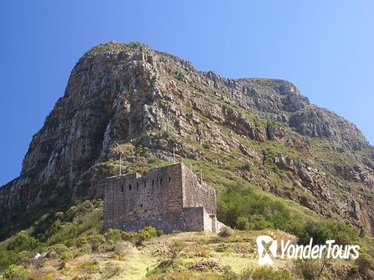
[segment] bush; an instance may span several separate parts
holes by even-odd
[[[30,263],[31,263],[35,255],[35,254],[31,253],[33,252],[27,251],[22,251],[17,254],[17,263],[21,265],[26,266]]]
[[[358,231],[351,226],[346,224],[333,221],[324,221],[322,222],[308,221],[304,227],[302,231],[296,232],[291,232],[297,234],[299,238],[299,243],[304,244],[308,244],[311,238],[313,238],[313,244],[325,244],[326,240],[335,240],[337,244],[344,245],[352,244],[358,236]]]
[[[16,280],[25,280],[29,279],[29,274],[27,270],[21,266],[19,265],[12,264],[5,270],[4,275],[5,279]]]
[[[90,261],[88,262],[82,263],[80,266],[80,270],[85,274],[83,275],[88,275],[93,274],[99,271],[99,267],[97,261]],[[86,279],[87,279],[87,277],[83,278]]]
[[[207,143],[203,143],[202,145],[204,149],[209,150],[211,148],[211,144]]]
[[[249,269],[245,270],[240,274],[239,279],[242,280],[292,280],[292,278],[289,272],[285,270],[281,269],[279,270],[275,270],[274,268],[267,266],[263,266],[253,269]]]
[[[303,244],[307,244],[309,243],[311,238],[313,238],[313,243],[316,244],[325,244],[326,240],[328,240],[332,238],[332,233],[331,231],[325,224],[308,221],[305,227],[304,231],[299,233],[299,243]]]
[[[359,235],[359,231],[354,228],[350,225],[321,218],[313,220],[309,217],[306,222],[290,210],[293,210],[279,199],[265,195],[256,193],[250,186],[246,185],[235,184],[228,186],[226,190],[219,196],[218,219],[232,228],[237,228],[243,230],[248,230],[279,229],[293,234],[299,237],[299,242],[303,244],[308,244],[311,238],[313,238],[313,243],[324,244],[327,239],[334,239],[340,245],[352,244]]]
[[[136,232],[128,232],[122,231],[121,234],[122,240],[127,241],[133,241],[135,238],[136,240],[137,234]]]
[[[101,210],[97,209],[87,208],[93,206],[89,200],[89,203],[85,203],[79,204],[70,208],[68,212],[71,211],[69,218],[74,221],[63,224],[59,230],[48,237],[47,244],[51,245],[58,243],[62,243],[70,247],[76,245],[81,246],[85,243],[81,241],[78,237],[92,234],[97,233],[101,230],[102,226],[102,216],[103,214]],[[80,242],[80,245],[76,244]]]
[[[269,228],[276,228],[276,227],[273,222],[270,221],[266,219],[267,218],[262,215],[257,214],[253,215],[246,219],[248,220],[247,227],[246,229],[261,230]],[[278,223],[280,223],[282,219],[281,220],[281,216],[280,219]]]
[[[63,260],[69,260],[73,258],[73,253],[70,251],[65,251],[67,252],[63,252],[60,256],[60,259]]]
[[[289,209],[280,201],[264,195],[258,195],[249,187],[245,185],[236,185],[228,186],[227,190],[223,193],[219,202],[219,220],[233,228],[248,229],[257,229],[274,228],[284,230],[290,227],[292,221]]]
[[[241,217],[238,217],[236,222],[237,226],[238,229],[241,230],[248,230],[250,228],[249,219],[248,217],[244,217],[240,216]]]
[[[138,239],[140,240],[140,244],[143,241],[147,240],[154,237],[159,236],[158,234],[159,234],[157,230],[154,227],[150,226],[146,226],[138,232]]]
[[[298,261],[296,262],[296,266],[300,271],[300,272],[305,280],[310,280],[319,279],[319,277],[322,271],[321,270],[321,265],[318,261],[314,260],[301,260],[303,261]]]
[[[119,241],[122,240],[122,235],[123,231],[116,229],[112,229],[110,228],[106,233],[105,231],[104,237],[105,237],[107,241],[112,241],[114,243]]]
[[[66,245],[62,244],[55,244],[55,245],[48,247],[48,257],[53,258],[69,259],[73,256],[72,255],[69,248]]]
[[[87,244],[82,245],[80,249],[80,253],[83,254],[88,254],[92,253],[92,248],[90,244],[86,243]]]
[[[225,226],[226,227],[222,227],[219,232],[218,235],[221,237],[228,237],[232,235],[233,234],[233,230],[229,227]]]
[[[104,244],[106,240],[104,236],[100,234],[92,234],[87,237],[88,244],[90,244],[92,249],[92,251],[98,251],[99,247],[103,244]]]
[[[49,247],[51,251],[53,251],[57,254],[62,254],[64,252],[69,251],[69,249],[66,245],[62,244],[56,244],[54,245],[50,247]]]
[[[8,251],[5,253],[4,254],[2,250],[0,253],[0,271],[4,271],[3,270],[8,267],[12,264],[16,264],[17,262],[17,258],[18,258],[16,253],[12,251]]]
[[[33,237],[29,236],[27,232],[23,231],[22,231],[18,233],[17,233],[14,239],[10,241],[7,247],[8,250],[12,250],[17,252],[24,251],[31,251],[35,249],[39,244],[38,240],[37,240]]]

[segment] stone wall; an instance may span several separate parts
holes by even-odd
[[[204,182],[200,182],[200,178],[197,177],[190,169],[183,165],[182,167],[183,179],[183,207],[204,207],[206,211],[210,214],[216,215],[216,194],[214,189],[210,187]]]
[[[215,191],[204,183],[201,184],[195,174],[181,163],[176,164],[156,169],[146,175],[142,176],[134,174],[112,177],[105,180],[101,183],[101,187],[104,193],[104,229],[113,228],[117,228],[129,231],[135,231],[147,226],[153,226],[167,233],[175,230],[182,231],[196,231],[207,230],[212,231],[215,227],[216,204],[215,199]]]
[[[204,209],[201,207],[196,208],[189,208],[183,209],[179,211],[160,214],[156,216],[150,216],[146,218],[135,220],[137,219],[129,220],[131,219],[118,220],[117,222],[110,225],[106,228],[116,228],[123,229],[127,231],[136,231],[145,227],[146,226],[152,226],[158,229],[162,229],[166,233],[170,233],[176,230],[179,231],[199,231],[204,230],[204,217],[203,213]]]
[[[104,223],[109,224],[117,224],[123,220],[140,220],[175,212],[182,210],[182,190],[181,165],[179,164],[157,169],[142,177],[137,174],[133,174],[122,176],[118,176],[109,178],[103,182],[104,194],[104,205],[105,211]]]

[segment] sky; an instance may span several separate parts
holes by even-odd
[[[206,71],[211,70],[222,76],[232,78],[261,77],[285,79],[294,83],[311,102],[334,111],[356,124],[372,144],[374,144],[374,130],[372,124],[374,117],[374,98],[372,83],[374,68],[374,1],[366,0],[281,0],[238,0],[234,1],[204,0],[172,1],[114,0],[98,1],[94,0],[34,1],[2,0],[0,4],[0,158],[0,186],[19,175],[23,159],[33,135],[42,127],[45,119],[59,97],[63,96],[70,73],[75,64],[84,53],[95,45],[112,40],[122,43],[140,41],[155,49],[173,54],[190,61],[199,70]]]

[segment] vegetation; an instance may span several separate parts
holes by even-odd
[[[228,237],[232,235],[233,234],[233,230],[230,228],[226,226],[225,226],[221,228],[218,234],[221,237]]]
[[[244,270],[239,277],[240,280],[289,280],[293,279],[290,273],[286,270],[275,270],[274,268],[267,266],[257,268]]]
[[[142,269],[149,268],[147,274],[150,279],[175,279],[171,277],[202,279],[290,279],[294,276],[314,279],[321,271],[319,266],[311,262],[300,263],[296,264],[301,274],[292,274],[284,269],[257,268],[249,263],[241,263],[240,258],[234,260],[241,266],[240,270],[232,263],[225,266],[207,261],[214,254],[218,254],[224,264],[226,254],[231,256],[249,249],[227,245],[231,243],[252,242],[252,251],[255,245],[250,230],[280,230],[296,235],[299,243],[308,244],[311,237],[317,243],[323,243],[328,239],[334,239],[340,244],[350,244],[361,242],[363,248],[372,248],[372,243],[367,243],[363,233],[344,223],[327,219],[292,201],[274,195],[243,179],[243,175],[256,174],[268,179],[272,186],[280,192],[285,191],[294,195],[300,194],[302,204],[307,205],[311,195],[302,190],[290,174],[274,165],[274,157],[281,154],[298,161],[302,156],[299,152],[268,140],[260,144],[245,137],[236,135],[239,141],[263,157],[263,162],[249,161],[239,149],[221,150],[212,142],[198,142],[189,135],[182,141],[192,149],[198,158],[182,159],[187,166],[191,166],[194,172],[203,176],[203,180],[215,188],[218,194],[218,219],[235,230],[226,227],[222,228],[217,238],[201,238],[199,246],[192,248],[185,242],[179,240],[171,242],[164,251],[159,251],[157,255],[161,256],[157,266],[150,268],[152,263],[143,254],[140,263],[146,263]],[[147,247],[147,242],[164,234],[155,228],[147,227],[137,232],[128,232],[112,229],[102,233],[102,220],[103,216],[101,200],[84,201],[70,208],[66,207],[69,195],[57,196],[58,190],[45,202],[45,208],[33,209],[30,217],[39,217],[36,223],[0,244],[0,271],[10,279],[18,279],[29,278],[29,270],[24,268],[41,265],[32,260],[37,253],[46,254],[46,258],[57,260],[63,264],[89,254],[108,254],[117,261],[129,261],[128,256],[133,253],[133,245],[140,250]],[[104,177],[118,174],[121,156],[123,174],[136,172],[142,173],[170,163],[156,157],[145,147],[128,143],[122,144],[116,143],[110,152],[108,161],[98,163],[94,166],[98,174]],[[85,274],[99,273],[108,277],[120,274],[122,270],[121,265],[103,268],[90,260],[82,263],[78,270]],[[351,274],[369,275],[373,269],[373,255],[371,251],[363,254],[352,269]],[[172,131],[154,131],[155,137],[166,139],[172,143],[177,140]],[[64,207],[56,208],[51,206],[53,201],[61,201]],[[224,127],[220,127],[221,132],[232,138],[230,131]],[[209,122],[209,119],[195,112],[203,122]],[[214,248],[208,247],[217,242],[224,243]],[[245,255],[252,263],[255,256]],[[318,143],[314,142],[312,148],[317,149]],[[204,267],[202,271],[191,268]],[[212,164],[213,160],[220,164]],[[214,266],[206,268],[208,264]]]
[[[105,279],[131,272],[126,270],[126,264],[136,268],[144,274],[136,274],[151,279],[174,279],[179,276],[183,279],[293,279],[303,277],[310,280],[321,272],[321,266],[309,262],[296,264],[294,269],[256,267],[255,243],[256,237],[264,232],[233,230],[227,227],[222,228],[218,236],[212,236],[201,233],[182,233],[163,236],[163,232],[151,227],[146,227],[138,232],[125,232],[114,228],[102,233],[102,200],[96,200],[79,202],[66,211],[54,213],[51,218],[44,216],[33,226],[0,243],[0,273],[7,279],[54,279],[56,275],[51,272],[45,273],[45,278],[41,278],[36,269],[45,269],[52,264],[65,273],[73,273],[67,267],[74,265],[74,275],[95,275]],[[348,236],[355,236],[350,227],[336,223],[329,223],[321,217],[316,223],[307,221],[299,228],[292,221],[294,215],[289,205],[280,203],[277,198],[264,197],[247,187],[234,186],[223,196],[229,196],[226,200],[221,198],[226,205],[221,215],[236,222],[232,225],[238,228],[246,216],[257,215],[257,222],[262,219],[262,223],[250,224],[251,220],[247,220],[250,226],[254,225],[258,228],[271,228],[276,225],[289,231],[297,229],[303,234],[306,239],[308,235],[320,240],[334,234],[347,231],[347,236],[341,238],[342,242]],[[373,269],[373,256],[371,250],[364,249],[360,257],[355,263],[350,273],[368,277]],[[370,239],[360,239],[363,248],[371,248]],[[272,230],[276,238],[281,238],[285,233]],[[110,258],[111,266],[100,260]],[[38,253],[44,256],[37,260],[33,259]],[[273,217],[277,212],[282,218]],[[241,199],[236,195],[241,190]],[[275,224],[276,220],[284,223]],[[301,211],[295,217],[300,217]],[[95,259],[94,255],[101,256]],[[302,240],[302,234],[298,239]]]
[[[67,261],[76,257],[94,252],[98,252],[115,251],[117,245],[122,242],[127,241],[137,246],[141,246],[143,242],[157,236],[161,236],[163,232],[152,227],[146,227],[138,232],[126,232],[114,229],[111,229],[102,235],[103,204],[101,199],[91,200],[87,200],[73,206],[66,211],[44,216],[31,227],[0,243],[0,276],[2,271],[7,279],[29,279],[27,270],[24,268],[32,264],[37,265],[33,257],[40,253],[48,258],[55,258],[63,261]]]
[[[373,253],[372,251],[372,255],[365,253],[361,253],[358,259],[355,261],[356,267],[353,268],[351,272],[352,274],[357,273],[363,277],[365,279],[369,279],[374,276],[374,258]]]
[[[236,184],[228,187],[226,191],[221,194],[219,202],[219,220],[232,227],[242,230],[250,230],[279,229],[294,234],[299,238],[299,242],[305,244],[309,243],[310,238],[313,238],[315,244],[324,244],[327,239],[334,239],[339,244],[351,244],[359,238],[359,231],[351,226],[343,223],[329,220],[321,216],[313,215],[306,216],[303,212],[299,211],[294,205],[290,206],[280,199],[266,195],[257,193],[254,189],[249,186]]]
[[[21,266],[19,265],[12,264],[5,270],[4,275],[5,279],[16,280],[25,280],[29,279],[29,274],[27,270]]]

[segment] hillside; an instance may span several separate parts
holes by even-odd
[[[189,166],[218,192],[218,218],[227,225],[240,230],[278,229],[295,235],[301,240],[318,235],[316,227],[327,228],[324,238],[333,237],[345,243],[374,234],[374,149],[353,124],[334,113],[311,104],[292,83],[283,80],[261,79],[226,79],[212,72],[199,72],[188,62],[174,56],[156,51],[140,43],[120,44],[112,41],[93,48],[80,59],[72,71],[64,95],[58,101],[39,132],[35,134],[24,159],[20,176],[0,188],[0,241],[26,228],[40,243],[45,241],[40,234],[53,225],[57,213],[66,211],[80,201],[102,197],[102,191],[97,186],[97,181],[119,172],[119,154],[123,154],[122,169],[124,173],[148,171],[152,168],[169,164],[175,159]],[[45,228],[35,232],[35,222],[43,218]]]
[[[277,279],[281,280],[294,279],[370,279],[374,272],[370,270],[370,256],[364,254],[355,262],[342,260],[316,261],[293,261],[277,259],[272,267],[258,267],[257,260],[256,236],[263,234],[269,234],[278,239],[289,239],[296,243],[296,238],[289,234],[276,230],[246,231],[229,231],[227,235],[220,235],[204,232],[173,233],[165,235],[151,227],[144,228],[137,233],[112,230],[102,233],[102,200],[83,201],[64,212],[57,212],[51,226],[44,216],[34,226],[0,243],[0,267],[8,266],[3,272],[5,279],[150,279],[219,279],[244,280]],[[373,246],[372,241],[362,239],[359,244],[363,247]]]

